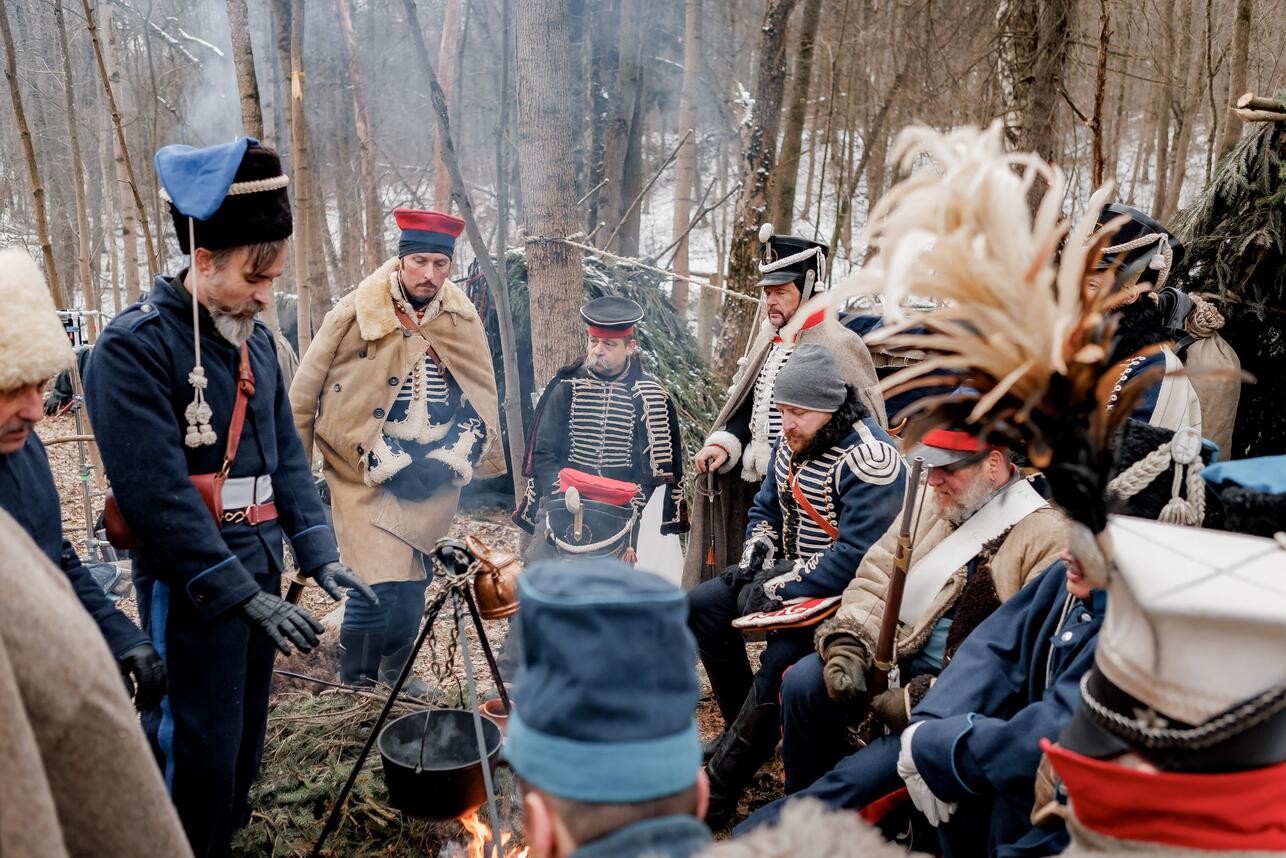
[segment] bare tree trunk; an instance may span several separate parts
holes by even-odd
[[[120,254],[114,234],[117,217],[116,212],[117,197],[114,191],[115,175],[110,146],[105,143],[110,137],[111,120],[105,102],[105,94],[99,89],[97,97],[100,125],[98,139],[100,177],[103,206],[103,236],[109,252],[110,281],[112,289],[114,314],[119,314],[125,305],[122,289],[122,275]]]
[[[337,0],[341,33],[343,38],[353,96],[353,105],[358,144],[360,179],[365,206],[365,219],[364,270],[373,270],[384,261],[383,226],[382,202],[379,196],[374,173],[374,157],[367,108],[363,72],[352,25],[351,0]]]
[[[105,4],[104,21],[107,39],[105,46],[100,44],[93,14],[88,0],[82,0],[82,5],[116,134],[118,149],[117,155],[118,179],[128,186],[142,232],[150,272],[153,276],[159,273],[156,252],[147,215],[135,176],[121,119],[111,84],[111,77],[116,73],[114,56],[105,57],[105,51],[109,54],[114,50],[110,21],[110,4]],[[126,212],[129,206],[129,200],[124,198],[124,189],[122,189],[122,212],[123,232],[130,230],[130,219]],[[129,294],[130,301],[138,300],[137,272],[134,276],[135,287]],[[127,254],[129,243],[127,235]],[[119,177],[123,171],[124,178]]]
[[[1253,0],[1237,0],[1236,13],[1232,38],[1228,96],[1225,106],[1230,108],[1247,87],[1250,33],[1253,9]],[[1228,154],[1236,144],[1241,132],[1241,123],[1233,116],[1228,116],[1218,143],[1218,158],[1222,158]]]
[[[55,0],[54,16],[62,63],[64,86],[65,104],[72,164],[76,211],[78,280],[84,296],[85,306],[89,312],[89,342],[95,340],[100,321],[94,313],[100,309],[100,301],[96,282],[92,278],[90,267],[90,230],[87,204],[84,166],[81,154],[74,94],[75,85],[70,58],[62,0]]]
[[[712,289],[701,289],[698,310],[698,347],[703,360],[708,362],[711,358],[716,325],[722,294]],[[710,279],[712,284],[721,285],[725,282],[724,275],[726,258],[724,237],[726,230],[720,228],[720,221],[726,222],[726,207],[720,207],[720,211],[710,216],[710,228],[716,254],[716,270]],[[726,141],[719,141],[717,171],[720,199],[727,195],[728,160]]]
[[[1030,85],[1027,89],[1026,108],[1018,144],[1019,150],[1035,152],[1047,161],[1058,162],[1062,155],[1062,139],[1058,128],[1059,106],[1062,100],[1064,72],[1071,38],[1072,0],[1027,0],[1029,7],[1035,9],[1035,53],[1029,59]],[[1033,186],[1028,202],[1035,205],[1044,189]]]
[[[1164,63],[1154,105],[1156,117],[1156,145],[1155,186],[1151,210],[1152,214],[1158,218],[1162,216],[1168,189],[1171,150],[1170,131],[1174,84],[1175,50],[1174,16],[1176,0],[1164,0],[1161,23],[1164,38],[1161,53]]]
[[[1185,16],[1185,50],[1179,55],[1185,59],[1187,71],[1179,117],[1167,195],[1161,210],[1162,223],[1171,218],[1177,210],[1187,172],[1187,160],[1197,120],[1199,116],[1202,91],[1201,80],[1205,66],[1205,56],[1201,41],[1192,39],[1193,21],[1197,19],[1199,0],[1189,0]]]
[[[741,184],[733,226],[726,287],[743,294],[757,297],[758,228],[768,210],[767,188],[776,164],[776,147],[784,88],[788,20],[796,0],[768,0],[756,54],[758,69],[754,94],[754,102],[742,153]],[[725,309],[718,353],[713,367],[717,377],[730,378],[753,333],[751,325],[755,310],[751,301],[729,300]]]
[[[437,64],[437,70],[442,87],[446,93],[453,93],[455,89],[457,52],[460,35],[462,5],[461,0],[446,0]],[[437,129],[435,141],[435,205],[438,210],[448,213],[451,203],[451,178],[443,160],[442,151],[442,131]]]
[[[616,91],[616,96],[607,95],[603,135],[602,173],[607,182],[600,194],[599,221],[604,227],[598,234],[597,245],[605,247],[610,236],[620,237],[610,249],[629,255],[637,248],[637,230],[624,228],[627,210],[638,191],[639,173],[630,174],[630,169],[639,170],[639,164],[629,162],[640,158],[641,114],[639,102],[642,96],[643,73],[641,65],[643,40],[641,33],[642,0],[620,0],[620,16],[610,17],[601,24],[600,35],[603,39],[614,38],[619,70],[611,82]],[[619,25],[617,29],[604,31],[614,19]]]
[[[1097,188],[1103,185],[1105,172],[1103,113],[1107,71],[1107,62],[1108,48],[1111,34],[1110,25],[1110,0],[1099,0],[1099,33],[1093,109],[1090,125],[1092,140],[1092,187]]]
[[[227,0],[227,15],[231,34],[232,50],[236,73],[243,127],[247,135],[262,140],[264,135],[264,127],[259,90],[255,70],[252,45],[250,34],[247,0]]]
[[[57,307],[62,308],[67,306],[66,298],[61,287],[55,262],[45,207],[45,191],[42,184],[31,134],[27,123],[22,96],[17,75],[16,52],[5,3],[0,1],[0,34],[3,38],[5,54],[5,74],[9,87],[16,122],[26,158],[35,211],[37,232],[50,292]]]
[[[582,251],[550,239],[571,235],[577,228],[572,163],[567,154],[573,147],[570,98],[571,90],[567,28],[570,0],[520,0],[515,9],[516,50],[518,93],[518,144],[527,237],[528,288],[531,317],[534,381],[540,387],[582,350],[583,332],[577,310],[583,299]]]
[[[303,43],[304,35],[304,0],[278,0],[289,5],[290,84],[291,90],[290,113],[290,136],[294,172],[296,240],[293,245],[298,299],[297,320],[298,354],[302,358],[310,345],[312,336],[313,268],[325,262],[314,255],[311,218],[312,171],[308,149],[304,103]]]
[[[790,96],[788,100],[786,122],[773,190],[772,221],[778,232],[790,232],[793,224],[793,214],[802,147],[803,130],[808,113],[815,42],[821,15],[821,0],[805,0],[801,15],[799,39]]]
[[[701,49],[701,0],[685,0],[684,73],[680,102],[677,132],[680,136],[692,132],[680,146],[676,162],[674,210],[672,224],[672,240],[678,241],[671,265],[672,270],[682,278],[689,275],[688,230],[694,198],[694,180],[697,152],[696,115]],[[672,301],[678,318],[686,324],[688,313],[689,292],[687,280],[675,279],[671,286]]]

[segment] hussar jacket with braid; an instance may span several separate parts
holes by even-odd
[[[746,540],[769,538],[778,557],[794,561],[793,567],[764,585],[768,596],[784,600],[839,595],[851,580],[863,556],[896,517],[905,491],[906,468],[890,436],[865,410],[851,387],[849,399],[821,430],[807,449],[796,455],[781,440],[773,447],[772,472],[764,479],[750,509]]]
[[[527,487],[513,520],[530,533],[536,529],[538,501],[559,491],[559,471],[567,467],[595,475],[638,484],[641,489],[632,502],[639,516],[658,485],[665,491],[661,527],[661,534],[684,533],[689,527],[687,504],[683,496],[682,445],[676,409],[669,394],[656,379],[642,371],[637,358],[631,358],[622,374],[607,380],[587,370],[580,361],[558,371],[545,389],[539,401],[524,460],[524,475],[528,477]]]

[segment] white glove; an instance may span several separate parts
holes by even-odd
[[[923,722],[917,722],[906,729],[901,735],[901,747],[897,762],[897,773],[904,781],[914,805],[928,820],[935,828],[948,821],[958,806],[956,802],[945,802],[936,797],[918,772],[912,754],[912,746],[913,736]]]

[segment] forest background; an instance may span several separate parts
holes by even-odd
[[[457,257],[460,272],[476,257],[505,319],[510,318],[505,260],[523,254],[532,336],[505,359],[540,384],[583,348],[579,319],[585,253],[633,258],[667,272],[670,302],[716,379],[730,376],[751,332],[754,304],[728,292],[754,295],[758,224],[828,242],[833,280],[864,261],[864,215],[896,177],[886,155],[896,131],[915,122],[941,127],[1002,121],[1013,147],[1037,152],[1072,175],[1067,210],[1074,213],[1095,186],[1113,179],[1119,199],[1167,221],[1195,197],[1243,129],[1228,107],[1247,89],[1270,96],[1286,87],[1286,0],[420,0],[1,0],[0,23],[9,98],[0,115],[0,245],[21,245],[43,258],[57,305],[111,316],[137,298],[154,275],[183,267],[151,165],[151,154],[166,143],[209,145],[249,133],[281,151],[292,180],[296,225],[293,255],[271,318],[303,352],[332,304],[395,250],[394,206],[465,210],[472,225]]]

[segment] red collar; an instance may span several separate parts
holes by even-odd
[[[812,328],[822,323],[825,318],[825,310],[823,309],[813,313],[806,318],[800,329],[800,333],[805,330]],[[782,336],[778,335],[772,339],[772,344],[781,344],[783,341]]]
[[[1078,822],[1097,833],[1123,840],[1216,851],[1286,851],[1286,763],[1244,772],[1205,774],[1162,772],[1145,772],[1090,758],[1042,740],[1042,747],[1065,784]]]

